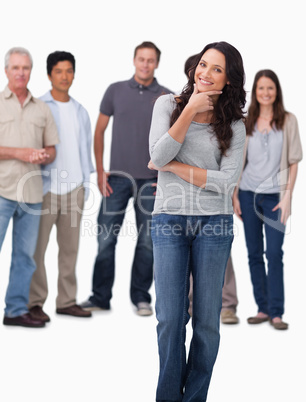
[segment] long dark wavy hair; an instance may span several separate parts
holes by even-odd
[[[233,134],[231,124],[235,121],[242,119],[244,115],[243,109],[246,102],[246,93],[244,89],[245,75],[242,58],[238,50],[227,42],[215,42],[207,45],[198,55],[193,66],[189,71],[189,79],[181,94],[176,99],[177,104],[172,114],[170,122],[171,127],[176,121],[189,101],[194,89],[194,77],[196,68],[205,52],[210,49],[215,49],[219,51],[225,56],[226,64],[226,74],[229,84],[222,89],[222,93],[219,97],[213,111],[213,117],[211,125],[212,131],[216,136],[221,154],[225,155],[226,151],[230,146],[231,141]]]
[[[258,81],[262,77],[266,77],[271,79],[274,83],[276,87],[277,92],[275,101],[273,104],[273,116],[270,122],[271,127],[274,126],[278,129],[282,129],[284,124],[285,117],[287,113],[284,107],[282,91],[279,80],[277,76],[273,71],[268,69],[264,69],[257,72],[255,76],[251,94],[251,101],[250,105],[248,109],[248,114],[246,120],[246,131],[247,135],[252,135],[255,125],[259,116],[260,110],[260,105],[256,97],[256,90]]]

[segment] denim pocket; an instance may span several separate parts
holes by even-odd
[[[233,223],[233,216],[231,215],[225,215],[222,214],[218,215],[211,215],[209,218],[208,222],[203,226],[203,230],[207,235],[211,234],[215,236],[233,236],[233,230],[234,232]]]

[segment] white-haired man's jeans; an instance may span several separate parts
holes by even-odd
[[[28,306],[27,308],[31,279],[36,267],[33,257],[36,246],[40,217],[41,207],[42,203],[28,204],[15,201],[0,197],[0,251],[1,249],[11,217],[13,222],[12,233],[12,254],[9,281],[6,293],[5,301],[6,305],[5,310],[5,316],[10,317],[16,317],[24,314],[28,312]]]

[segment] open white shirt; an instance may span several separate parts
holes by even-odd
[[[63,102],[55,101],[58,106],[60,120],[59,131],[60,143],[57,148],[56,163],[56,169],[52,169],[51,174],[51,192],[55,194],[65,194],[70,192],[82,184],[83,180],[83,176],[80,158],[79,145],[79,123],[75,107],[72,101],[70,100],[67,102]]]

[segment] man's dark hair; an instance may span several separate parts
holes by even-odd
[[[148,48],[154,49],[156,52],[157,58],[157,62],[159,62],[160,58],[161,52],[156,45],[152,42],[148,41],[145,41],[143,42],[135,48],[134,55],[134,59],[136,56],[136,54],[139,49]]]
[[[188,79],[189,79],[190,70],[194,68],[196,66],[199,59],[199,54],[197,54],[190,56],[186,61],[184,67],[184,72]]]
[[[63,61],[67,61],[71,62],[73,69],[74,73],[75,71],[75,59],[73,55],[71,53],[63,51],[56,51],[52,53],[47,57],[47,73],[50,77],[53,68],[57,63]]]

